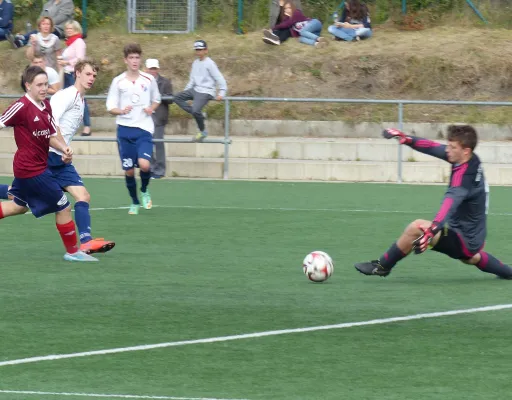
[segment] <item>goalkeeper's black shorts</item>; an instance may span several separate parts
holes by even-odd
[[[454,259],[461,260],[467,260],[473,257],[478,251],[474,253],[470,251],[467,248],[461,234],[453,230],[448,228],[441,231],[441,235],[438,242],[432,249],[433,250],[445,254],[450,257]]]

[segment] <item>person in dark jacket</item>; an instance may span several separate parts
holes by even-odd
[[[159,74],[160,67],[158,59],[147,59],[145,64],[147,73],[151,74],[157,82],[158,88],[162,97],[168,96],[172,96],[173,92],[171,81]],[[172,104],[172,100],[166,100],[162,98],[162,101],[153,114],[153,119],[155,126],[155,130],[153,136],[154,139],[163,139],[165,134],[165,126],[168,122],[169,114],[169,105]],[[165,143],[159,142],[155,144],[155,152],[151,164],[151,173],[153,179],[158,179],[164,177],[166,172],[166,166]]]
[[[4,0],[0,0],[0,41],[8,40],[14,48],[18,47],[13,44],[15,39],[12,34],[14,9],[13,4]]]

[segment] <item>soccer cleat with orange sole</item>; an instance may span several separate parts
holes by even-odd
[[[115,247],[115,242],[111,241],[107,241],[102,238],[96,238],[80,245],[80,251],[81,251],[87,254],[98,253],[104,253],[109,251]]]

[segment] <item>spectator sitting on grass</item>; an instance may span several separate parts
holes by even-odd
[[[52,33],[60,39],[65,39],[65,25],[68,20],[73,20],[74,12],[74,7],[73,0],[51,0],[44,4],[44,5],[38,20],[38,27],[39,25],[39,21],[44,17],[50,18],[52,22]],[[37,31],[26,32],[26,35],[18,34],[15,37],[15,42],[14,47],[18,48],[27,45],[31,36],[38,33]]]
[[[284,8],[285,0],[271,0],[270,8],[269,21],[269,26],[271,29],[263,29],[263,37],[262,39],[265,43],[275,45],[279,45],[286,40],[292,36],[289,28],[281,29],[273,29],[277,25],[283,21],[284,15]],[[300,0],[294,0],[293,3],[296,8],[300,10],[301,6]]]
[[[11,32],[13,27],[13,19],[14,9],[12,3],[8,2],[5,0],[0,0],[0,41],[8,40],[15,49],[16,47],[14,41],[15,39]]]
[[[32,60],[35,54],[38,54],[44,56],[47,66],[57,70],[58,69],[57,62],[57,57],[61,55],[62,51],[62,47],[60,39],[55,34],[51,33],[54,27],[52,19],[49,17],[40,17],[38,21],[38,27],[39,31],[35,34],[30,35],[29,44],[26,51],[27,60]]]
[[[307,17],[290,2],[286,2],[284,5],[284,16],[283,21],[274,27],[275,30],[289,29],[292,37],[299,37],[299,42],[314,46],[318,48],[325,47],[328,43],[326,38],[319,36],[322,28],[322,23],[317,19],[312,19]]]
[[[335,24],[328,27],[328,31],[334,36],[334,39],[349,41],[364,39],[371,37],[372,33],[370,19],[367,6],[359,0],[350,0],[346,2],[341,16]]]

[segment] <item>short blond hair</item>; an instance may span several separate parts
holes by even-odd
[[[65,27],[70,26],[72,26],[74,31],[78,34],[82,34],[83,32],[83,30],[80,23],[75,20],[70,20],[65,23]]]

